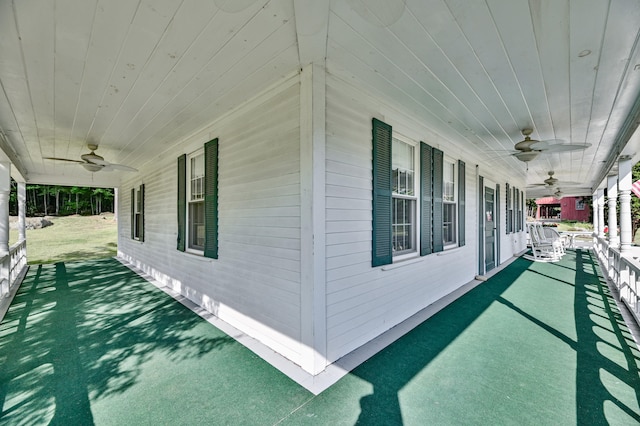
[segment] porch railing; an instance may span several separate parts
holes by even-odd
[[[640,262],[636,258],[629,256],[622,256],[619,249],[610,247],[606,239],[598,237],[594,237],[594,249],[603,267],[608,279],[612,281],[619,292],[621,300],[626,304],[633,315],[637,323],[640,324],[640,285],[638,281],[640,278]]]
[[[4,298],[9,296],[13,288],[18,282],[18,278],[27,265],[26,246],[26,240],[22,240],[12,245],[9,250],[8,254],[0,258],[0,297]]]

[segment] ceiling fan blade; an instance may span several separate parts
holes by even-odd
[[[110,163],[108,163],[103,169],[103,170],[107,169],[111,170],[115,170],[133,172],[137,172],[138,170],[134,168],[125,165]]]
[[[84,161],[68,159],[64,158],[52,157],[41,157],[44,159],[57,161],[61,161],[73,163],[83,164],[84,162]]]
[[[537,143],[534,145],[536,150],[541,150],[544,152],[550,152],[554,153],[559,152],[567,152],[572,151],[583,150],[589,148],[592,144],[581,143],[583,144],[558,144],[548,145],[543,148],[539,148]]]

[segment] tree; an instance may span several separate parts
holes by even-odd
[[[536,200],[534,199],[527,199],[526,201],[527,215],[529,217],[535,218],[536,217],[537,207]]]

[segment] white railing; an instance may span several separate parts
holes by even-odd
[[[640,262],[634,257],[621,255],[619,249],[610,247],[606,239],[598,237],[594,237],[594,249],[604,269],[607,278],[613,282],[619,292],[620,298],[628,307],[632,313],[637,323],[640,324],[640,285],[638,281],[640,278]]]
[[[27,265],[26,246],[26,240],[22,240],[12,245],[9,250],[9,253],[0,259],[0,297],[4,298],[9,296],[13,287],[17,284],[18,278]]]

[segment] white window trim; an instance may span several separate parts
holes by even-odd
[[[446,244],[443,240],[443,249],[444,251],[453,249],[459,247],[459,241],[458,228],[459,230],[458,205],[459,201],[458,196],[458,184],[459,186],[458,177],[458,162],[450,157],[445,155],[443,159],[443,168],[447,165],[453,165],[453,181],[454,185],[453,196],[454,202],[445,201],[443,196],[443,209],[445,204],[454,204],[454,218],[455,216],[453,233],[454,237],[454,241]],[[445,182],[443,175],[443,186]],[[444,195],[444,187],[443,189],[443,193]],[[444,230],[443,233],[444,236]]]
[[[197,249],[190,247],[191,228],[190,217],[191,191],[191,167],[192,159],[200,155],[204,155],[204,147],[203,147],[187,155],[186,160],[186,192],[185,233],[185,252],[201,256],[204,256],[204,250]],[[206,170],[204,170],[205,176],[206,174]]]
[[[133,205],[134,215],[134,225],[133,223],[134,235],[133,240],[140,242],[140,231],[139,226],[137,226],[136,220],[138,215],[141,215],[140,220],[144,220],[141,214],[140,208],[139,208],[142,201],[140,199],[142,195],[141,190],[142,182],[138,182],[137,184],[133,186],[134,194],[134,199],[131,201],[135,204]]]
[[[419,257],[420,237],[420,202],[420,159],[419,142],[409,138],[401,134],[395,132],[392,136],[392,144],[394,139],[407,144],[413,147],[413,156],[414,178],[413,186],[414,188],[414,196],[409,196],[392,193],[392,198],[400,198],[411,199],[415,201],[414,215],[413,240],[414,245],[412,251],[404,251],[398,254],[392,253],[392,263],[399,262],[414,258]]]

